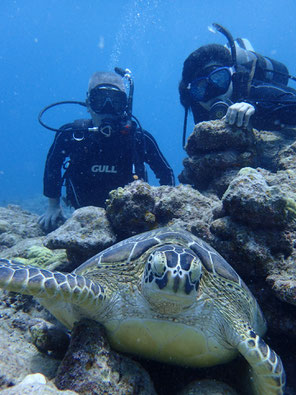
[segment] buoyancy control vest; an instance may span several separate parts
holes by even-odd
[[[236,61],[237,65],[245,67],[250,73],[255,62],[255,67],[253,77],[254,79],[262,82],[280,84],[284,85],[288,85],[289,77],[290,79],[288,68],[282,63],[278,61],[262,55],[255,52],[252,46],[248,40],[243,38],[236,38],[234,42],[236,54]],[[224,45],[231,51],[230,44]]]

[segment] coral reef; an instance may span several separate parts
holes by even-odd
[[[33,344],[37,347],[38,350],[44,353],[50,353],[51,356],[55,356],[58,358],[62,358],[67,350],[69,343],[69,335],[61,328],[55,325],[44,320],[41,319],[36,322],[34,322],[30,325],[29,329]]]
[[[49,269],[54,270],[68,265],[68,261],[66,251],[62,249],[57,250],[53,251],[45,247],[43,243],[44,238],[43,237],[39,239],[26,239],[18,243],[14,246],[6,250],[1,254],[2,258],[10,259],[14,259],[22,263],[27,265],[31,265]]]
[[[114,229],[118,230],[122,236],[129,234],[129,233],[134,234],[148,230],[150,230],[157,226],[157,221],[153,212],[155,205],[154,188],[148,184],[141,181],[136,181],[130,184],[128,189],[124,188],[119,188],[116,190],[110,192],[110,196],[106,203],[107,206],[106,211],[108,217]]]
[[[0,390],[7,388],[7,391],[13,391],[12,387],[19,383],[28,375],[32,373],[42,373],[49,380],[55,377],[60,360],[46,354],[38,352],[30,339],[29,330],[30,326],[35,325],[40,321],[40,316],[44,320],[51,320],[54,318],[31,297],[0,291],[0,354],[0,370],[1,374],[0,381]]]
[[[78,393],[69,390],[61,391],[56,388],[53,383],[48,381],[45,376],[39,373],[30,374],[25,377],[20,383],[12,387],[2,390],[1,393],[3,395],[41,395],[39,394],[46,395],[59,395],[57,394],[66,395],[74,395]]]
[[[22,240],[26,238],[38,237],[44,235],[44,233],[41,229],[37,222],[38,216],[22,209],[21,207],[14,205],[9,205],[6,207],[0,207],[0,253],[7,248],[14,246],[17,242]]]
[[[184,169],[179,177],[182,183],[176,187],[165,186],[153,187],[139,180],[111,192],[106,204],[106,211],[102,208],[88,207],[76,210],[67,222],[46,237],[37,224],[37,217],[15,206],[0,209],[0,244],[1,258],[22,258],[23,262],[37,264],[52,268],[60,266],[69,271],[86,259],[112,244],[134,234],[169,224],[178,224],[211,244],[238,272],[250,288],[263,310],[268,326],[268,341],[281,357],[287,372],[288,384],[287,395],[296,391],[296,379],[293,374],[295,368],[296,320],[296,165],[296,131],[292,129],[275,132],[237,129],[226,125],[223,120],[199,123],[188,139],[186,147],[188,157],[184,159]],[[4,293],[0,300],[2,320],[0,331],[4,331],[2,338],[15,332],[15,343],[22,344],[24,364],[19,364],[12,358],[4,368],[4,373],[0,388],[19,383],[27,374],[37,371],[29,367],[27,360],[41,354],[28,342],[31,330],[33,340],[42,350],[42,363],[51,356],[49,348],[54,348],[54,339],[48,335],[53,329],[51,325],[34,321],[39,313],[45,320],[57,325],[53,318],[46,315],[39,305],[24,297],[8,296]],[[48,372],[43,365],[39,371],[47,377],[58,377],[56,383],[59,388],[71,388],[78,391],[78,385],[93,385],[94,364],[88,376],[87,363],[83,368],[81,360],[75,360],[74,355],[84,355],[88,361],[83,338],[77,336],[74,352],[70,351],[57,376],[55,368],[61,362],[56,360]],[[150,374],[158,394],[165,394],[168,383],[181,371],[186,380],[176,384],[170,393],[191,393],[193,386],[183,387],[193,380],[213,377],[201,371],[187,371],[150,362],[140,361]],[[76,381],[64,372],[70,363],[75,372],[82,372],[83,380]],[[92,357],[96,364],[107,364],[105,359],[111,352],[106,346],[104,355]],[[208,381],[197,381],[196,388],[210,391],[214,384]],[[15,352],[4,342],[0,347],[3,356]],[[221,374],[215,377],[224,382],[225,367]],[[87,329],[78,329],[83,333],[87,336]],[[4,360],[0,359],[0,366],[4,366]],[[117,377],[114,372],[109,377]],[[17,370],[23,372],[18,376]],[[227,382],[233,384],[229,377]],[[26,320],[26,310],[29,316]]]
[[[105,210],[102,208],[89,206],[91,207],[84,207],[75,211],[72,216],[60,227],[46,236],[44,240],[44,244],[47,248],[54,249],[66,249],[70,261],[74,267],[77,266],[95,254],[111,245],[116,241],[116,237],[106,217]]]
[[[274,226],[279,228],[283,228],[288,224],[290,217],[293,218],[293,212],[295,205],[292,198],[285,196],[278,187],[274,186],[270,187],[261,173],[253,168],[244,168],[239,171],[237,175],[230,183],[222,198],[223,205],[226,215],[228,215],[233,219],[239,219],[239,221],[245,223],[254,228],[256,228],[261,225],[265,227]]]
[[[55,381],[55,385],[60,389],[71,389],[78,393],[103,394],[132,394],[155,395],[156,393],[150,378],[146,371],[136,362],[125,356],[119,354],[111,350],[105,334],[104,328],[99,324],[93,321],[87,320],[82,320],[73,328],[70,346],[64,359],[59,367]]]
[[[274,132],[240,129],[228,125],[222,120],[215,120],[217,121],[203,122],[196,125],[193,132],[189,137],[185,148],[188,155],[183,161],[184,169],[179,176],[180,182],[191,184],[200,191],[206,193],[212,192],[221,197],[227,188],[230,182],[242,167],[261,167],[273,172],[284,169],[295,168],[295,164],[290,167],[295,151],[295,145],[296,131],[293,129],[287,129],[280,132]]]
[[[108,218],[113,228],[120,239],[131,236],[137,233],[153,229],[164,225],[177,223],[182,227],[194,233],[200,237],[209,239],[209,226],[213,217],[213,211],[221,206],[218,198],[214,196],[210,197],[205,196],[188,185],[179,185],[175,187],[166,186],[152,187],[140,180],[132,183],[122,188],[112,191],[106,203],[106,210]]]

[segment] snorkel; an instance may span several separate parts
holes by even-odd
[[[134,88],[134,84],[133,80],[131,76],[131,71],[128,69],[124,69],[115,67],[114,71],[122,77],[122,78],[126,78],[129,84],[129,93],[127,103],[126,116],[126,120],[125,124],[121,130],[121,133],[127,134],[131,131],[132,127],[132,119],[134,119],[137,123],[141,133],[143,134],[143,130],[141,125],[138,119],[132,114],[133,100]],[[132,154],[133,158],[132,163],[132,171],[134,180],[138,180],[138,177],[136,169],[137,156],[136,149],[136,140],[134,137],[132,140]]]
[[[225,28],[219,24],[213,23],[213,29],[209,31],[215,32],[215,30],[223,34],[226,38],[228,42],[229,48],[231,53],[233,73],[232,77],[233,89],[232,99],[236,102],[242,100],[248,95],[249,86],[252,79],[255,71],[256,61],[253,62],[251,73],[250,73],[243,68],[238,65],[237,56],[237,50],[235,42],[230,32]]]
[[[127,101],[126,116],[126,123],[121,131],[124,135],[124,133],[128,133],[132,125],[132,119],[133,115],[132,114],[133,100],[134,88],[134,84],[133,80],[131,76],[131,72],[128,68],[124,69],[117,67],[115,67],[114,70],[119,75],[127,80],[129,84],[129,93]]]
[[[232,77],[232,83],[233,91],[231,96],[233,101],[237,101],[242,100],[245,96],[246,98],[249,85],[251,79],[250,74],[243,68],[238,64],[237,47],[234,39],[232,35],[228,29],[217,23],[213,23],[208,29],[214,33],[218,32],[222,34],[226,37],[231,55],[232,63],[231,67],[233,72]],[[210,115],[210,119],[221,119],[225,115],[227,111],[229,106],[234,103],[229,99],[222,99],[213,104],[210,111],[213,115]],[[255,68],[255,63],[253,64],[254,68]],[[251,76],[253,76],[252,72]]]
[[[233,66],[236,72],[237,68],[237,58],[235,42],[232,35],[231,34],[228,30],[219,24],[217,23],[213,23],[212,26],[208,27],[209,31],[216,33],[216,31],[220,32],[221,33],[225,36],[228,41],[231,53],[232,61],[232,68]]]

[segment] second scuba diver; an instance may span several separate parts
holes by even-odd
[[[247,127],[251,125],[257,129],[272,130],[278,130],[286,126],[296,126],[296,90],[287,86],[289,79],[295,80],[295,77],[290,76],[285,65],[279,62],[255,53],[248,40],[242,39],[233,40],[231,34],[220,25],[214,24],[215,28],[226,36],[228,40],[228,46],[213,44],[202,46],[189,55],[184,62],[182,74],[182,79],[179,84],[180,101],[185,109],[183,136],[183,147],[185,143],[186,127],[188,111],[192,111],[195,123],[208,120],[219,119],[225,116],[225,121],[232,125],[240,127]]]

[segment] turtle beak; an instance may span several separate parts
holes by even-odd
[[[173,290],[175,293],[178,292],[179,287],[181,280],[180,276],[178,275],[174,278],[173,283]]]

